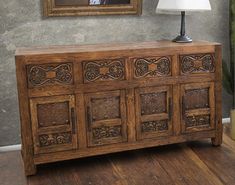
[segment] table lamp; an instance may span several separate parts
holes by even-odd
[[[187,43],[192,42],[192,39],[188,36],[186,35],[185,28],[185,11],[206,11],[211,10],[211,6],[209,0],[159,0],[157,7],[156,12],[158,12],[158,10],[163,11],[168,11],[181,12],[181,28],[180,35],[176,37],[173,41],[179,43]]]

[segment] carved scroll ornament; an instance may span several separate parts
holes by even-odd
[[[48,84],[53,84],[51,85],[58,84],[65,85],[72,84],[73,82],[72,68],[72,64],[70,63],[66,63],[68,64],[62,64],[55,66],[49,65],[51,64],[41,65],[34,65],[28,66],[28,82],[30,87],[40,86]]]
[[[181,72],[184,74],[196,73],[205,72],[214,72],[215,70],[214,58],[214,54],[205,54],[201,55],[202,54],[198,55],[186,55],[180,56],[181,66]]]
[[[84,63],[84,81],[87,82],[101,81],[114,80],[123,80],[125,77],[125,70],[124,59],[116,59],[112,60],[95,61],[85,62]]]
[[[160,58],[142,58],[136,59],[134,66],[135,68],[134,74],[136,78],[146,77],[147,76],[151,77],[160,76],[167,76],[171,75],[171,59],[168,57],[162,57]]]

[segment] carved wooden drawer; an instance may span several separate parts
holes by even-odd
[[[134,67],[133,66],[134,72],[134,77],[135,79],[139,79],[149,77],[160,77],[171,76],[172,74],[172,60],[170,56],[164,56],[160,57],[149,57],[135,58],[133,63]]]
[[[198,54],[184,55],[180,55],[180,71],[181,75],[195,74],[210,73],[214,73],[215,71],[215,57],[214,53],[207,53],[203,54]]]
[[[65,63],[61,64],[52,63],[48,64],[31,64],[26,66],[27,70],[27,74],[28,86],[29,88],[33,88],[38,87],[52,85],[72,85],[74,81],[73,68],[73,63]]]
[[[93,146],[109,144],[122,142],[127,141],[126,121],[126,113],[125,94],[125,90],[119,90],[117,91],[104,92],[94,93],[90,93],[85,95],[86,112],[86,117],[88,144],[89,146]]]
[[[124,80],[126,79],[125,66],[125,59],[123,58],[119,58],[117,59],[108,59],[92,61],[84,61],[83,64],[83,73],[84,83],[96,82],[111,81],[115,81],[113,80],[119,81]]]
[[[74,96],[70,95],[63,95],[65,96],[46,97],[38,98],[34,98],[30,100],[32,131],[33,131],[34,149],[35,154],[41,153],[45,153],[58,151],[76,149],[77,147],[76,125],[75,108],[75,103]]]
[[[195,83],[183,85],[181,86],[182,102],[182,117],[181,115],[182,123],[182,132],[190,132],[207,130],[214,129],[215,125],[214,114],[215,109],[214,100],[215,102],[214,91],[214,83],[208,83]]]
[[[147,138],[153,138],[155,137],[171,135],[172,133],[172,87],[170,86],[163,86],[161,87],[155,87],[139,88],[135,89],[136,109],[137,133],[137,137],[139,140]]]

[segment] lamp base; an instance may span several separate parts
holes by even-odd
[[[192,40],[189,36],[185,35],[181,35],[177,36],[174,40],[173,38],[173,42],[182,43],[191,43],[192,41]]]

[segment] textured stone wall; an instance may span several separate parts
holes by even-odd
[[[147,41],[165,39],[171,39],[176,36],[179,30],[180,21],[180,17],[176,15],[159,15],[155,14],[155,8],[157,4],[157,0],[143,0],[143,12],[142,16],[103,16],[77,17],[45,18],[42,17],[42,8],[40,0],[1,0],[0,3],[0,146],[20,143],[19,119],[15,72],[14,56],[15,48],[23,46],[32,46],[74,44],[102,43],[113,42]],[[229,52],[229,25],[228,20],[229,16],[228,9],[229,0],[211,0],[213,12],[195,13],[187,15],[187,31],[194,40],[203,40],[214,41],[222,43],[224,51],[223,56],[225,60],[228,60]],[[231,98],[224,92],[223,99],[223,115],[227,118],[230,107]]]

